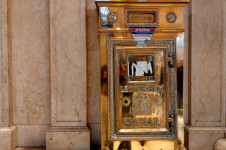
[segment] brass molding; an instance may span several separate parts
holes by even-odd
[[[127,28],[108,28],[106,29],[99,29],[98,31],[102,33],[107,32],[105,33],[110,32],[114,32],[112,33],[116,32],[115,33],[119,32],[117,33],[128,32],[128,33],[131,31]],[[154,32],[159,33],[157,32],[162,33],[175,33],[180,32],[184,32],[187,30],[184,28],[181,28],[177,29],[156,29],[156,31]]]
[[[100,3],[100,2],[104,3],[102,2],[115,3],[187,3],[191,0],[142,0],[144,1],[138,0],[97,0],[95,1]]]

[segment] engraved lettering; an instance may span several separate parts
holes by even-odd
[[[154,23],[155,21],[155,13],[147,13],[149,14],[145,13],[141,13],[139,14],[135,12],[136,13],[130,13],[128,17],[128,22],[131,23]]]
[[[128,86],[124,86],[124,91],[127,92],[128,92]]]
[[[128,93],[126,92],[145,92],[149,91],[150,92],[154,92],[154,91],[162,93],[163,91],[163,86],[148,86],[150,87],[142,86],[120,86],[120,91],[123,93],[124,92]]]
[[[142,117],[138,118],[134,117],[130,118],[132,117],[126,117],[123,119],[126,126],[154,126],[152,127],[156,126],[160,126],[161,124],[160,119],[156,117]]]
[[[154,91],[154,87],[152,86],[150,86],[149,89],[149,91]]]

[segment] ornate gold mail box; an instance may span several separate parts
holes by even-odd
[[[183,35],[185,30],[183,24],[183,15],[184,7],[188,0],[116,0],[101,1],[96,1],[98,7],[100,19],[100,27],[99,31],[100,35],[101,62],[101,141],[102,149],[119,150],[117,149],[132,150],[175,150],[184,148],[183,123],[183,102],[182,98],[183,76]]]

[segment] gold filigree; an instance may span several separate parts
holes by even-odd
[[[166,16],[166,21],[169,23],[175,23],[177,19],[177,15],[173,12],[169,12]]]
[[[107,14],[107,18],[108,22],[113,23],[114,23],[118,20],[118,16],[116,12],[110,12]]]

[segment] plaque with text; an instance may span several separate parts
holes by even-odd
[[[138,9],[126,9],[125,12],[125,25],[130,26],[157,26],[158,20],[158,11],[156,10]]]

